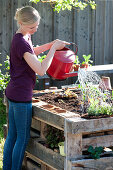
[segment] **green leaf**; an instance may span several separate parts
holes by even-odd
[[[88,152],[92,153],[93,152],[93,148],[94,147],[90,146],[89,145]]]

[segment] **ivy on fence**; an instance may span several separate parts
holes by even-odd
[[[71,11],[73,7],[74,8],[77,8],[79,10],[84,10],[88,5],[91,6],[92,9],[96,9],[96,4],[94,0],[81,0],[83,1],[77,0],[30,0],[30,2],[33,2],[37,4],[39,2],[46,3],[50,3],[50,4],[54,11],[57,11],[58,13],[62,10],[66,10],[66,9]]]

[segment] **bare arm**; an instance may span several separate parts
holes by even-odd
[[[40,46],[38,46],[33,48],[36,55],[38,55],[43,52],[49,50],[54,43],[54,41],[51,42]]]
[[[42,64],[37,58],[37,56],[32,54],[28,52],[24,53],[24,58],[28,64],[32,69],[32,70],[38,74],[38,75],[43,76],[46,72],[50,65],[54,56],[55,51],[59,49],[59,50],[63,48],[64,48],[64,47],[67,43],[67,45],[71,44],[60,40],[57,40],[51,47],[48,53],[46,58],[42,61]]]

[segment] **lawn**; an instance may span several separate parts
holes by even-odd
[[[6,108],[3,104],[2,102],[2,98],[0,98],[0,170],[2,170],[2,165],[3,155],[3,151],[4,141],[5,141],[3,137],[3,124],[6,124]]]

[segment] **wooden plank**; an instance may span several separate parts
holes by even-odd
[[[56,170],[50,166],[46,165],[44,161],[41,160],[33,155],[26,151],[27,157],[37,163],[41,165],[41,169],[42,170],[42,168],[46,168],[46,170]]]
[[[39,164],[41,164],[40,160],[38,158],[26,151],[27,152],[25,152],[27,157],[35,162]]]
[[[86,159],[74,161],[71,162],[71,169],[69,170],[81,170],[85,169],[86,170],[91,170],[89,169],[94,170],[103,170],[101,169],[106,170],[112,170],[113,168],[113,157],[103,157],[105,158],[96,159],[98,160],[90,159]]]
[[[111,1],[105,1],[105,34],[104,32],[105,36],[105,42],[104,55],[104,59],[105,59],[104,63],[113,63],[112,60],[112,56],[113,50],[112,48],[113,40],[111,35],[113,35],[113,28],[112,30],[113,26],[113,20],[112,22],[113,13],[113,9],[112,11],[113,7],[113,1],[109,0]]]
[[[43,122],[41,122],[41,132],[40,137],[45,140],[46,140],[45,136],[46,134],[47,124]]]
[[[113,117],[108,118],[92,119],[89,120],[77,117],[75,118],[71,118],[65,119],[65,126],[67,130],[67,133],[77,134],[82,133],[86,133],[90,132],[90,133],[98,131],[111,130],[113,129]]]
[[[88,148],[90,145],[94,147],[99,147],[100,146],[105,147],[109,147],[113,146],[113,135],[103,135],[105,136],[100,136],[87,138],[83,138],[82,141],[82,149],[83,151],[87,149],[88,149]]]
[[[105,1],[96,1],[97,5],[96,11],[96,15],[95,30],[95,64],[103,64],[105,63],[105,59],[104,50],[106,48],[105,45],[105,26],[107,26],[105,22]],[[100,7],[101,5],[101,9]]]
[[[27,170],[41,170],[41,168],[36,165],[36,164],[29,160],[27,162]]]
[[[72,42],[73,38],[72,36],[73,34],[72,35],[73,26],[72,28],[73,22],[73,13],[70,11],[67,10],[63,11],[59,12],[61,13],[54,12],[54,39],[60,38],[58,39],[64,40],[70,42]]]
[[[34,46],[35,45],[41,45],[45,43],[51,42],[53,38],[52,39],[53,33],[53,28],[52,26],[53,22],[52,24],[53,20],[53,11],[50,5],[48,4],[50,3],[43,3],[39,2],[38,5],[34,4],[33,3],[33,7],[37,9],[41,17],[40,24],[38,29],[36,33],[32,36]]]
[[[90,17],[91,17],[91,9],[89,8],[87,8],[81,11],[79,11],[75,10],[77,11],[75,15],[76,15],[75,21],[74,21],[76,25],[75,24],[76,32],[75,30],[76,37],[76,41],[78,42],[76,42],[78,46],[78,53],[77,55],[79,56],[81,63],[83,60],[82,55],[84,54],[88,55],[91,51],[91,46],[92,40],[90,36],[91,34],[91,27],[92,25]]]
[[[57,169],[62,170],[63,170],[64,166],[64,157],[60,155],[61,154],[55,152],[39,143],[38,143],[36,139],[30,139],[29,143],[26,150],[28,152],[39,159],[42,163],[42,161],[48,166],[57,170]]]
[[[61,114],[55,114],[45,109],[40,108],[38,105],[38,103],[36,104],[37,103],[33,104],[33,117],[36,119],[44,122],[58,128],[59,129],[63,130],[64,128],[64,118],[59,115]]]
[[[32,128],[37,130],[40,131],[41,129],[41,122],[33,117],[32,120],[31,128],[32,126]]]
[[[75,134],[77,135],[69,134],[69,133],[65,136],[65,140],[67,141],[65,141],[66,159],[71,158],[76,158],[80,156],[81,154],[82,156],[82,134]]]

